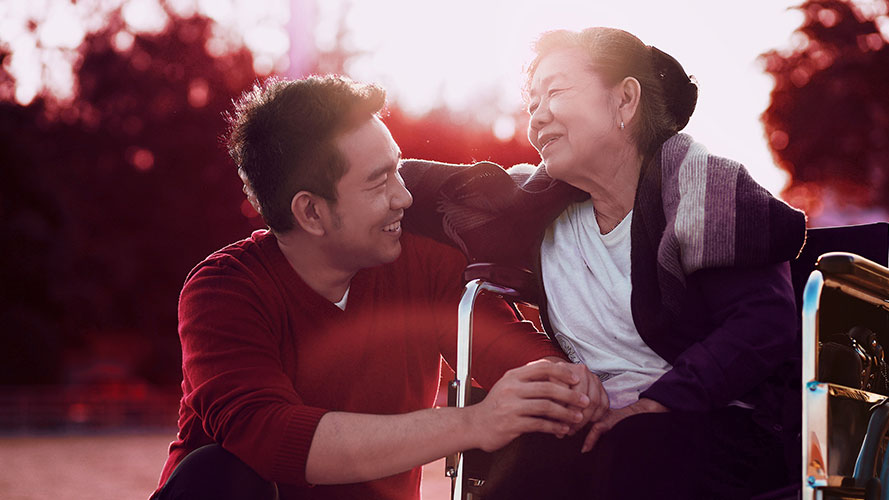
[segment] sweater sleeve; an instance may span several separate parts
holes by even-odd
[[[490,388],[508,370],[548,356],[567,358],[546,336],[538,331],[532,322],[518,318],[506,302],[498,296],[483,293],[477,300],[474,310],[473,360],[472,375],[484,388]],[[462,272],[466,265],[466,258],[457,250],[427,238],[421,238],[426,271],[434,289],[435,302],[441,306],[437,308],[435,327],[438,336],[439,348],[445,360],[452,368],[456,368],[456,361],[458,305],[463,288]]]
[[[262,293],[246,271],[210,263],[199,268],[191,274],[181,293],[179,305],[179,333],[182,346],[184,403],[193,410],[200,420],[204,433],[239,458],[267,480],[293,484],[305,484],[305,469],[307,456],[317,424],[327,410],[305,405],[283,370],[279,350],[282,326],[274,322],[283,315],[274,311],[283,306]]]
[[[796,311],[788,264],[782,263],[776,265],[700,270],[689,277],[689,287],[696,286],[704,303],[716,326],[701,340],[690,345],[672,361],[672,368],[639,396],[658,401],[672,410],[701,411],[721,407],[734,400],[740,399],[761,383],[798,350]]]

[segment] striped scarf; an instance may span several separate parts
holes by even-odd
[[[797,256],[805,240],[805,214],[775,198],[753,180],[742,165],[734,161],[711,155],[687,134],[677,134],[665,142],[643,169],[637,190],[632,227],[633,288],[647,290],[640,297],[646,310],[659,306],[676,315],[685,290],[686,277],[697,270],[717,267],[762,265],[791,260]],[[536,168],[514,167],[507,171],[493,163],[483,162],[469,166],[406,159],[401,166],[402,178],[414,197],[414,205],[405,212],[404,225],[406,230],[428,236],[461,249],[471,262],[494,262],[538,270],[539,245],[546,228],[569,204],[587,199],[589,194],[549,177],[542,165]]]
[[[704,146],[694,141],[689,135],[680,133],[672,137],[662,145],[654,160],[646,166],[640,179],[634,209],[634,225],[642,226],[633,239],[634,254],[638,245],[656,245],[658,279],[663,305],[673,313],[678,313],[679,301],[688,275],[702,269],[725,267],[762,265],[795,259],[805,241],[805,214],[777,199],[753,180],[743,165],[735,161],[709,154]]]

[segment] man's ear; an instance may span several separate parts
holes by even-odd
[[[619,95],[619,112],[620,120],[628,124],[632,122],[636,114],[641,98],[641,86],[637,79],[631,77],[627,77],[618,85]]]
[[[317,236],[322,236],[326,233],[322,219],[322,213],[328,211],[328,207],[323,198],[317,195],[307,191],[300,191],[291,199],[291,211],[298,226],[308,233]]]

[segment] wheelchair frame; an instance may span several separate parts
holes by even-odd
[[[870,306],[889,316],[889,269],[855,254],[834,252],[821,255],[804,288],[802,320],[803,347],[802,498],[806,500],[841,498],[887,498],[889,491],[886,482],[889,477],[889,457],[885,454],[886,434],[889,429],[889,396],[819,381],[819,343],[822,335],[831,333],[822,330],[829,315],[835,315],[849,301],[860,301],[862,307]],[[881,333],[885,345],[888,332],[884,329]],[[882,462],[878,473],[878,462]]]
[[[454,379],[449,383],[449,405],[463,408],[477,401],[478,397],[472,397],[479,392],[473,390],[471,379],[473,320],[473,311],[476,300],[480,294],[487,292],[497,294],[513,304],[522,303],[532,305],[536,302],[533,285],[534,281],[533,273],[527,270],[513,268],[486,263],[470,264],[464,272],[465,288],[458,307],[457,362]],[[484,484],[485,480],[470,473],[466,466],[468,456],[478,461],[489,455],[480,450],[466,450],[446,457],[445,475],[451,478],[451,499],[472,500],[479,498],[478,489]]]

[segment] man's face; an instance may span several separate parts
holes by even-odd
[[[411,205],[412,197],[405,187],[398,170],[401,154],[388,129],[378,118],[374,117],[356,128],[338,137],[335,142],[346,161],[346,172],[337,184],[337,202],[329,204],[333,218],[327,228],[327,250],[334,265],[353,272],[361,269],[391,262],[400,255],[401,220],[405,209]]]

